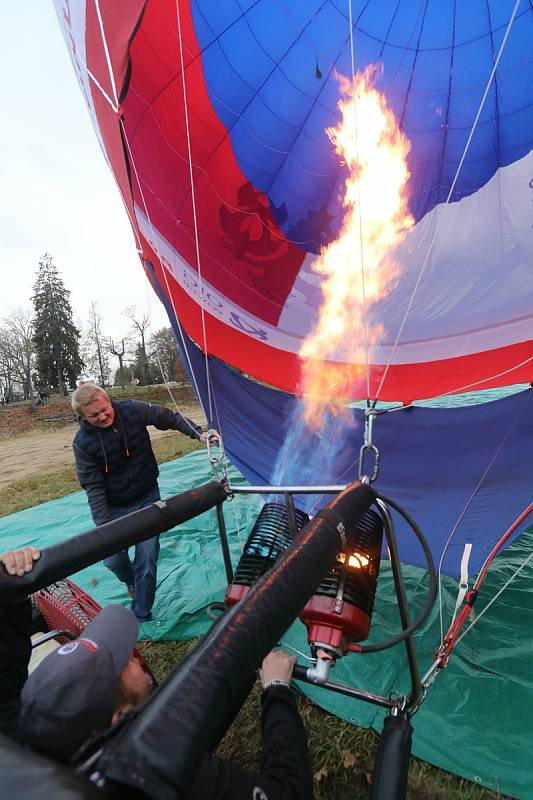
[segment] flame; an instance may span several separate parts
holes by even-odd
[[[350,567],[359,569],[368,566],[369,562],[369,557],[357,552],[348,555],[348,562],[347,566]],[[343,565],[346,561],[346,553],[340,553],[338,559]]]
[[[389,292],[397,280],[399,270],[391,255],[414,220],[407,211],[405,188],[409,175],[406,160],[410,148],[384,98],[372,85],[378,70],[372,65],[356,75],[353,82],[339,75],[341,98],[338,105],[343,117],[339,125],[325,131],[349,170],[343,195],[344,217],[340,237],[323,250],[311,269],[322,276],[323,301],[316,326],[304,343],[300,352],[302,367],[300,390],[305,399],[304,419],[308,427],[315,430],[320,426],[324,400],[350,396],[350,388],[366,374],[366,348],[375,345],[383,336],[383,327],[368,321],[368,308]],[[342,413],[342,406],[337,406],[337,413]]]

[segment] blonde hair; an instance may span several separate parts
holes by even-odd
[[[99,386],[93,383],[84,383],[74,391],[71,397],[71,404],[72,408],[76,414],[79,414],[81,408],[91,403],[99,397],[103,395],[109,399],[107,392]]]

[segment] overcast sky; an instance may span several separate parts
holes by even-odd
[[[18,3],[0,3],[0,96],[2,100],[2,122],[0,126],[0,239],[2,263],[2,287],[0,293],[0,319],[19,306],[31,308],[32,287],[39,259],[46,250],[51,254],[71,295],[71,301],[77,321],[85,325],[91,301],[96,301],[104,321],[104,331],[118,340],[128,332],[129,324],[120,313],[128,305],[135,305],[140,313],[150,311],[153,330],[168,324],[166,314],[145,278],[122,201],[98,143],[60,30],[52,0],[24,0]]]

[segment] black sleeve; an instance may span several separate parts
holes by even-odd
[[[31,654],[31,626],[32,614],[31,603],[29,599],[0,607],[0,731],[14,739],[19,739],[18,730],[18,722],[20,707],[20,695],[28,674],[28,666]]]
[[[91,513],[94,523],[97,526],[104,524],[109,521],[109,509],[106,495],[104,479],[101,469],[96,460],[79,448],[74,441],[73,447],[75,459],[76,472],[79,483],[86,492]]]
[[[260,767],[261,775],[267,776],[277,790],[269,799],[280,798],[288,800],[313,800],[313,783],[307,743],[307,735],[291,690],[281,686],[273,686],[262,694],[262,735],[263,741]]]
[[[215,756],[206,756],[187,796],[188,800],[313,800],[313,785],[305,730],[290,689],[277,685],[264,692],[262,698],[262,752],[259,772],[246,771],[232,762],[225,762]]]
[[[154,404],[145,403],[141,401],[134,401],[145,425],[152,425],[161,430],[176,430],[194,439],[200,439],[201,427],[186,417],[165,407]]]

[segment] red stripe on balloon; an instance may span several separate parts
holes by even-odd
[[[237,163],[233,152],[230,135],[214,111],[206,88],[201,57],[188,3],[180,3],[189,131],[196,203],[196,227],[193,213],[186,118],[181,70],[176,2],[149,3],[131,47],[132,67],[129,91],[123,104],[125,126],[135,162],[141,177],[142,195],[133,181],[134,198],[141,209],[146,202],[151,223],[194,270],[198,268],[194,227],[198,230],[201,272],[206,281],[231,300],[265,322],[276,324],[306,253],[288,240],[275,221],[267,196],[252,185]]]

